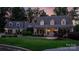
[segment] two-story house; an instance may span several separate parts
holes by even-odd
[[[53,36],[55,32],[58,32],[59,28],[63,28],[68,29],[71,33],[73,31],[73,27],[72,20],[67,16],[45,16],[41,17],[37,17],[35,22],[31,23],[24,21],[8,21],[5,27],[5,30],[6,32],[12,34],[10,33],[14,34],[12,33],[17,33],[17,31],[21,32],[25,29],[31,28],[32,30],[33,28],[33,35],[40,35],[49,36]]]

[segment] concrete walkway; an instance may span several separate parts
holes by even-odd
[[[59,37],[44,37],[47,39],[57,39]]]
[[[79,46],[74,46],[76,47],[64,47],[60,48],[48,49],[43,50],[45,51],[79,51]]]

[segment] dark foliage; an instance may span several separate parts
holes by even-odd
[[[75,40],[79,40],[79,32],[73,32],[68,34],[68,38],[74,39]]]
[[[26,36],[30,35],[30,37],[33,33],[33,29],[32,28],[28,28],[28,29],[22,31],[22,35]]]
[[[56,14],[57,15],[67,15],[68,14],[68,10],[67,7],[56,7],[54,10],[54,11]]]
[[[79,32],[79,25],[76,25],[74,28],[74,30],[75,32]]]
[[[65,28],[59,28],[58,33],[59,38],[60,37],[64,37],[64,35],[65,35],[70,32],[69,31],[69,30]]]
[[[6,23],[5,18],[6,20],[5,15],[5,14],[8,8],[1,7],[0,10],[0,32],[4,32],[4,28]]]
[[[21,7],[14,7],[13,6],[12,11],[13,20],[17,21],[21,21],[25,20],[25,9]]]

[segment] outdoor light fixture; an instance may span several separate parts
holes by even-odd
[[[50,32],[50,29],[46,30],[49,32]]]

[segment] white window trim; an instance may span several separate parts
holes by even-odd
[[[16,25],[17,26],[19,27],[20,26],[20,22],[17,22]]]
[[[44,20],[41,20],[40,23],[40,25],[44,25]]]
[[[66,20],[64,19],[61,20],[61,25],[66,25]]]
[[[14,24],[11,22],[9,22],[9,26],[12,26]]]
[[[53,19],[50,21],[50,25],[55,25],[55,21]]]

